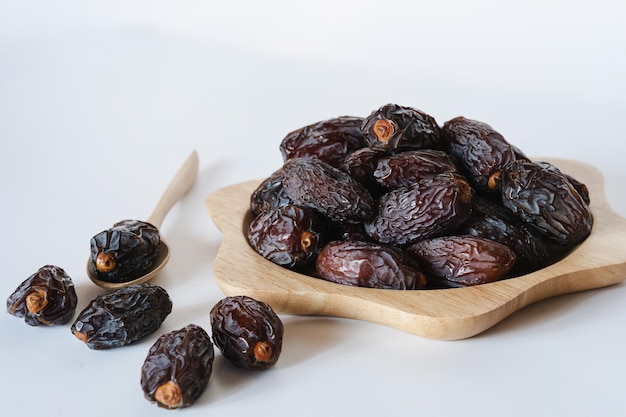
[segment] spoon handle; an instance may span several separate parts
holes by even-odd
[[[147,221],[159,229],[165,217],[174,205],[177,202],[188,192],[197,177],[199,161],[197,152],[195,149],[185,161],[169,184]]]

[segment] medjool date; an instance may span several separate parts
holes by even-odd
[[[377,182],[386,189],[394,189],[411,185],[423,179],[450,172],[459,172],[451,156],[442,151],[426,149],[422,150],[408,151],[384,157],[379,159],[373,175]]]
[[[514,264],[516,257],[514,252],[505,245],[486,239],[469,236],[447,236],[422,240],[408,247],[407,251],[413,254],[429,280],[440,285],[452,287],[459,286],[468,286],[492,282],[504,278]]]
[[[101,232],[92,237],[90,244],[91,248],[90,257],[91,266],[99,279],[108,282],[128,282],[143,275],[150,270],[157,258],[159,252],[160,236],[158,229],[152,224],[137,220],[124,220],[114,224],[111,228]]]
[[[362,185],[348,174],[318,159],[293,158],[283,164],[283,183],[286,193],[295,205],[314,209],[334,221],[358,222],[369,218],[373,215],[375,202],[370,192]]]
[[[172,301],[164,289],[154,284],[144,283],[121,288],[109,293],[96,297],[77,317],[71,328],[73,334],[91,349],[106,349],[124,346],[134,342],[156,331],[172,310]]]
[[[386,152],[380,151],[367,147],[365,147],[354,152],[347,157],[340,169],[348,174],[355,179],[369,190],[373,197],[377,196],[384,191],[374,176],[374,173],[377,168],[379,159],[387,155]]]
[[[585,200],[562,172],[552,164],[540,161],[533,162],[518,160],[508,165],[505,170],[502,179],[501,189],[503,205],[541,233],[549,241],[562,246],[570,246],[580,243],[590,234],[593,223],[593,218]]]
[[[374,111],[364,119],[361,129],[368,146],[376,149],[388,151],[396,151],[404,149],[422,149],[426,148],[437,149],[442,149],[440,128],[434,118],[420,110],[413,108],[389,103]]]
[[[497,192],[502,171],[506,165],[517,159],[515,149],[503,136],[486,123],[462,117],[457,117],[444,123],[442,130],[449,152],[463,167],[466,175],[472,186],[483,192]]]
[[[260,185],[253,191],[250,201],[251,211],[255,216],[266,210],[277,208],[285,205],[291,203],[291,199],[287,195],[284,189],[282,181],[282,169],[279,169],[272,173],[269,177],[262,181]]]
[[[248,296],[232,296],[220,300],[212,309],[210,313],[213,340],[224,356],[236,366],[253,370],[266,369],[276,364],[281,353],[284,329],[283,323],[271,307],[267,304]]]
[[[207,387],[212,371],[214,356],[214,349],[212,341],[205,330],[194,324],[190,324],[181,329],[172,331],[159,337],[149,350],[141,369],[141,385],[145,398],[163,408],[173,409],[191,406],[201,395]]]
[[[420,271],[417,263],[408,258],[401,250],[393,247],[370,242],[344,240],[330,242],[323,247],[316,261],[316,270],[321,279],[341,284],[347,285],[374,288],[408,290],[418,289],[426,287],[426,278]]]
[[[60,325],[69,322],[74,315],[77,303],[77,297],[72,279],[62,268],[52,265],[47,265],[42,267],[20,284],[17,288],[7,299],[7,309],[8,313],[24,319],[27,324],[32,326],[45,325]]]
[[[426,178],[410,186],[396,189],[384,194],[379,200],[378,213],[371,221],[365,223],[366,232],[376,241],[387,244],[402,245],[409,244],[420,239],[452,233],[470,214],[474,192],[463,176],[455,173],[446,173],[430,178]]]
[[[364,147],[365,143],[360,130],[363,118],[351,116],[341,116],[308,125],[288,133],[279,145],[284,161],[299,157],[320,159],[335,167],[341,165],[347,156],[356,150]]]
[[[545,266],[550,260],[550,254],[543,238],[540,234],[505,207],[482,197],[475,198],[475,200],[470,217],[460,227],[458,232],[499,242],[511,248],[516,253],[516,261],[514,268],[516,274],[527,273]]]
[[[262,212],[250,223],[247,234],[250,245],[265,258],[279,265],[290,268],[303,267],[316,256],[323,244],[325,224],[319,215],[313,210],[288,204],[284,206]]]

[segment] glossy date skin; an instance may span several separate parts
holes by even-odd
[[[375,201],[370,192],[361,184],[348,174],[318,159],[293,158],[283,164],[283,184],[286,193],[295,205],[307,208],[311,208],[334,221],[359,222],[371,218],[374,212]]]
[[[508,165],[502,178],[501,191],[503,205],[510,210],[535,229],[549,241],[561,246],[573,246],[583,241],[590,234],[593,224],[593,217],[586,202],[588,198],[582,197],[565,175],[555,165],[545,162],[538,161],[534,162],[519,160]]]
[[[426,277],[421,273],[417,264],[409,258],[399,249],[375,243],[350,240],[331,241],[323,247],[316,260],[316,271],[320,278],[336,283],[346,285],[373,288],[411,290],[425,288],[426,284]]]
[[[374,149],[393,152],[405,149],[442,149],[440,129],[435,119],[431,116],[420,110],[410,107],[390,103],[380,107],[364,119],[361,129],[368,146]]]
[[[489,239],[504,244],[513,250],[516,255],[516,262],[513,269],[516,275],[531,272],[546,266],[550,261],[550,253],[543,237],[535,230],[524,222],[503,206],[485,198],[477,197],[474,202],[471,215],[459,228],[458,233]]]
[[[78,316],[72,325],[71,330],[74,335],[91,349],[99,350],[120,347],[130,344],[156,331],[172,310],[172,302],[166,291],[159,286],[148,283],[143,283],[121,288],[109,293],[99,296],[92,300]]]
[[[439,127],[433,117],[417,109],[390,103],[380,107],[362,119],[361,132],[363,143],[351,151],[340,151],[335,162],[322,155],[323,141],[303,139],[302,144],[313,143],[312,149],[320,150],[287,157],[282,167],[262,184],[253,194],[251,209],[254,216],[258,216],[265,210],[289,204],[319,213],[324,222],[324,242],[344,241],[343,245],[358,242],[405,251],[411,245],[434,238],[457,237],[478,239],[477,247],[491,248],[491,243],[481,243],[485,239],[504,246],[514,254],[514,264],[506,273],[506,278],[517,277],[543,268],[561,259],[589,235],[594,221],[588,208],[591,200],[586,185],[548,164],[533,161],[488,124],[463,117],[453,118]],[[338,280],[357,282],[363,278],[345,277],[346,269],[338,259],[333,263],[320,246],[316,253],[309,254],[305,267],[298,269],[301,273],[321,277],[320,272],[311,270],[319,261],[328,266],[325,274]],[[435,286],[455,286],[474,285],[473,279],[463,282],[434,277]],[[271,224],[256,225],[255,235],[273,234]],[[474,278],[477,284],[492,278]],[[304,133],[311,125],[293,132]]]
[[[24,319],[25,323],[31,326],[46,325],[44,326],[60,325],[68,323],[74,315],[77,304],[77,297],[73,281],[61,267],[46,264],[20,284],[7,300],[7,313]]]
[[[477,285],[497,281],[505,277],[514,264],[516,257],[514,252],[506,246],[490,240],[471,236],[447,236],[423,240],[408,247],[407,252],[411,253],[431,281],[444,287],[459,287]]]
[[[255,251],[265,258],[277,264],[291,269],[305,266],[314,259],[324,242],[325,230],[326,225],[320,216],[313,210],[287,204],[287,205],[263,212],[253,219],[248,228],[247,237],[250,244]]]
[[[383,195],[379,201],[378,212],[372,221],[365,223],[365,229],[369,236],[376,241],[387,244],[406,245],[421,239],[451,233],[470,216],[474,191],[463,177],[454,173],[446,173],[430,178],[426,178],[411,186],[395,189]]]
[[[232,362],[235,366],[252,370],[262,370],[270,368],[276,364],[281,353],[284,330],[283,322],[268,304],[248,296],[231,296],[221,300],[211,309],[210,316],[213,340],[224,356]]]
[[[464,169],[466,175],[471,185],[481,192],[497,192],[502,171],[506,165],[518,159],[514,148],[501,134],[485,123],[463,117],[457,117],[444,123],[442,130],[449,152],[459,163]]]
[[[369,147],[365,147],[354,152],[347,157],[340,169],[352,177],[368,189],[373,197],[377,197],[385,191],[376,179],[375,174],[380,159],[388,155],[386,152],[380,151]]]
[[[459,172],[451,156],[442,151],[426,149],[422,150],[408,151],[380,158],[377,163],[376,169],[373,174],[377,182],[384,188],[388,190],[412,185],[426,178],[431,178],[440,174],[449,173],[457,173]]]
[[[118,222],[108,229],[93,236],[90,242],[90,258],[91,266],[96,273],[98,278],[103,281],[116,283],[127,282],[142,276],[151,269],[155,262],[159,252],[160,236],[158,229],[154,225],[142,221],[129,219]]]
[[[283,186],[282,172],[282,168],[277,170],[264,180],[259,185],[253,192],[251,196],[250,203],[251,211],[255,216],[267,210],[278,208],[291,203],[293,203],[286,193]]]
[[[283,161],[299,157],[320,159],[335,167],[340,166],[348,155],[366,145],[360,129],[363,118],[351,116],[341,116],[308,125],[288,133],[282,141],[279,147],[283,157]]]
[[[170,409],[184,408],[192,405],[202,395],[208,384],[211,375],[214,358],[214,349],[213,344],[207,332],[202,328],[194,324],[190,324],[180,329],[164,334],[151,346],[142,366],[140,383],[146,399],[163,408]]]

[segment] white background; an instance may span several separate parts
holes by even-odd
[[[147,218],[174,172],[194,148],[200,155],[200,173],[194,188],[167,216],[161,231],[173,248],[172,261],[154,282],[167,288],[175,307],[158,332],[133,345],[108,351],[91,351],[71,335],[68,325],[51,328],[31,327],[7,313],[0,315],[0,397],[3,415],[82,416],[154,416],[169,413],[144,400],[138,374],[147,351],[158,335],[193,322],[209,329],[208,311],[223,295],[213,280],[212,265],[222,237],[203,207],[205,195],[223,186],[268,175],[283,162],[277,146],[286,133],[305,124],[344,114],[363,116],[388,102],[417,107],[442,122],[459,115],[485,121],[530,155],[574,158],[599,167],[605,176],[607,197],[614,210],[626,217],[624,150],[626,107],[626,4],[622,1],[375,1],[319,0],[312,2],[280,1],[1,1],[0,9],[0,294],[7,298],[18,284],[46,263],[63,267],[75,281],[81,309],[102,290],[90,283],[84,271],[90,236],[125,218]],[[283,354],[274,370],[252,373],[233,368],[217,353],[210,385],[195,405],[181,412],[185,415],[360,416],[422,415],[427,416],[617,416],[626,409],[626,286],[622,285],[563,296],[531,305],[474,338],[452,342],[434,341],[375,324],[336,318],[282,316],[286,329]]]

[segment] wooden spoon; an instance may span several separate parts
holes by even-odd
[[[171,209],[188,191],[196,179],[199,165],[197,151],[194,150],[186,160],[173,178],[147,221],[159,229],[166,215]],[[170,249],[168,245],[161,236],[158,256],[150,270],[140,277],[126,282],[108,282],[99,279],[91,263],[91,258],[87,263],[87,273],[92,282],[101,287],[109,289],[115,289],[145,282],[151,279],[163,269],[169,260],[170,256]]]

